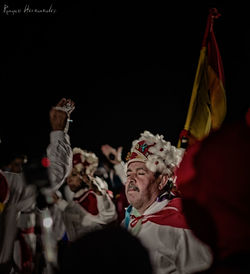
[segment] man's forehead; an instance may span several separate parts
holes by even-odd
[[[131,163],[130,163],[128,167],[128,170],[132,170],[140,168],[147,169],[147,168],[144,162],[137,161],[139,162],[136,161]]]

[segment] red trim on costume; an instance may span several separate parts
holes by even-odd
[[[30,227],[30,228],[23,229],[19,229],[18,232],[17,237],[19,241],[20,245],[21,253],[21,269],[23,272],[24,273],[32,273],[32,268],[33,256],[31,248],[27,243],[24,236],[25,234],[29,234],[34,233],[34,227]]]
[[[78,199],[74,198],[74,201],[78,203],[85,209],[90,213],[93,215],[97,215],[99,213],[97,205],[97,201],[96,194],[91,190],[89,190],[83,194],[84,195],[77,198]]]
[[[186,219],[182,212],[182,206],[181,199],[179,198],[175,198],[169,202],[163,209],[158,212],[152,214],[139,216],[140,217],[136,217],[132,215],[130,216],[135,219],[130,223],[130,227],[134,227],[141,218],[142,220],[142,224],[146,223],[148,221],[155,223],[159,225],[170,226],[178,228],[189,229],[189,227],[187,224]]]
[[[24,234],[28,234],[35,233],[35,228],[33,227],[29,227],[31,228],[20,229],[21,233]]]

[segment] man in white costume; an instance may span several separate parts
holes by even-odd
[[[101,228],[116,221],[117,217],[116,209],[111,197],[110,192],[108,189],[107,183],[97,176],[93,176],[98,166],[98,157],[92,152],[87,151],[77,147],[73,148],[73,167],[66,181],[70,189],[74,193],[72,201],[67,201],[56,196],[54,196],[57,206],[62,210],[62,214],[66,230],[67,237],[70,242],[77,240],[81,236],[88,232]]]
[[[27,183],[25,174],[0,171],[2,184],[6,187],[0,189],[0,196],[3,196],[0,203],[1,207],[0,214],[0,273],[9,273],[10,268],[12,268],[12,260],[14,244],[16,239],[19,225],[18,218],[21,212],[34,212],[36,205],[37,189],[35,185]],[[50,122],[51,126],[50,139],[50,143],[47,148],[47,158],[43,158],[47,164],[50,186],[44,189],[48,195],[58,189],[70,172],[72,165],[72,152],[69,135],[67,134],[69,122],[70,114],[73,110],[75,106],[73,100],[62,98],[56,106],[51,108],[50,113]],[[23,230],[30,232],[25,234],[23,239],[28,241],[32,238],[35,241],[34,223],[29,223],[23,224],[30,227],[23,227]],[[28,255],[27,261],[23,261],[21,267],[22,271],[32,270],[33,260],[33,254],[22,254],[22,258]],[[32,251],[34,252],[35,246],[34,246]],[[30,247],[32,244],[30,241]]]
[[[181,200],[174,191],[175,171],[181,161],[184,151],[183,149],[178,149],[169,142],[165,141],[162,135],[154,135],[148,131],[144,131],[139,139],[133,141],[131,150],[128,154],[126,171],[127,175],[126,190],[126,195],[130,204],[126,211],[125,218],[123,224],[131,233],[137,236],[149,251],[154,269],[154,273],[158,274],[175,273],[195,273],[209,268],[212,262],[212,256],[209,248],[198,239],[194,235],[187,225],[185,218],[182,212]]]

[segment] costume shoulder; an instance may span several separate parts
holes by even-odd
[[[189,229],[187,222],[182,210],[182,200],[179,198],[174,198],[161,210],[151,215],[147,216],[147,220],[157,224],[159,225],[176,227],[177,228]]]

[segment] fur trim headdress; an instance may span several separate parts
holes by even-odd
[[[97,155],[96,157],[95,153],[86,151],[87,150],[83,150],[80,148],[77,147],[73,148],[73,167],[77,169],[79,172],[83,171],[88,175],[93,175],[96,170],[98,166],[99,161]]]
[[[163,135],[158,134],[154,135],[148,131],[144,131],[139,139],[133,141],[132,144],[131,150],[128,154],[126,159],[127,161],[127,166],[132,162],[140,161],[145,163],[147,168],[153,172],[158,172],[164,175],[169,175],[169,177],[173,177],[176,168],[178,167],[184,153],[184,149],[180,148],[177,148],[167,141],[165,141]]]

